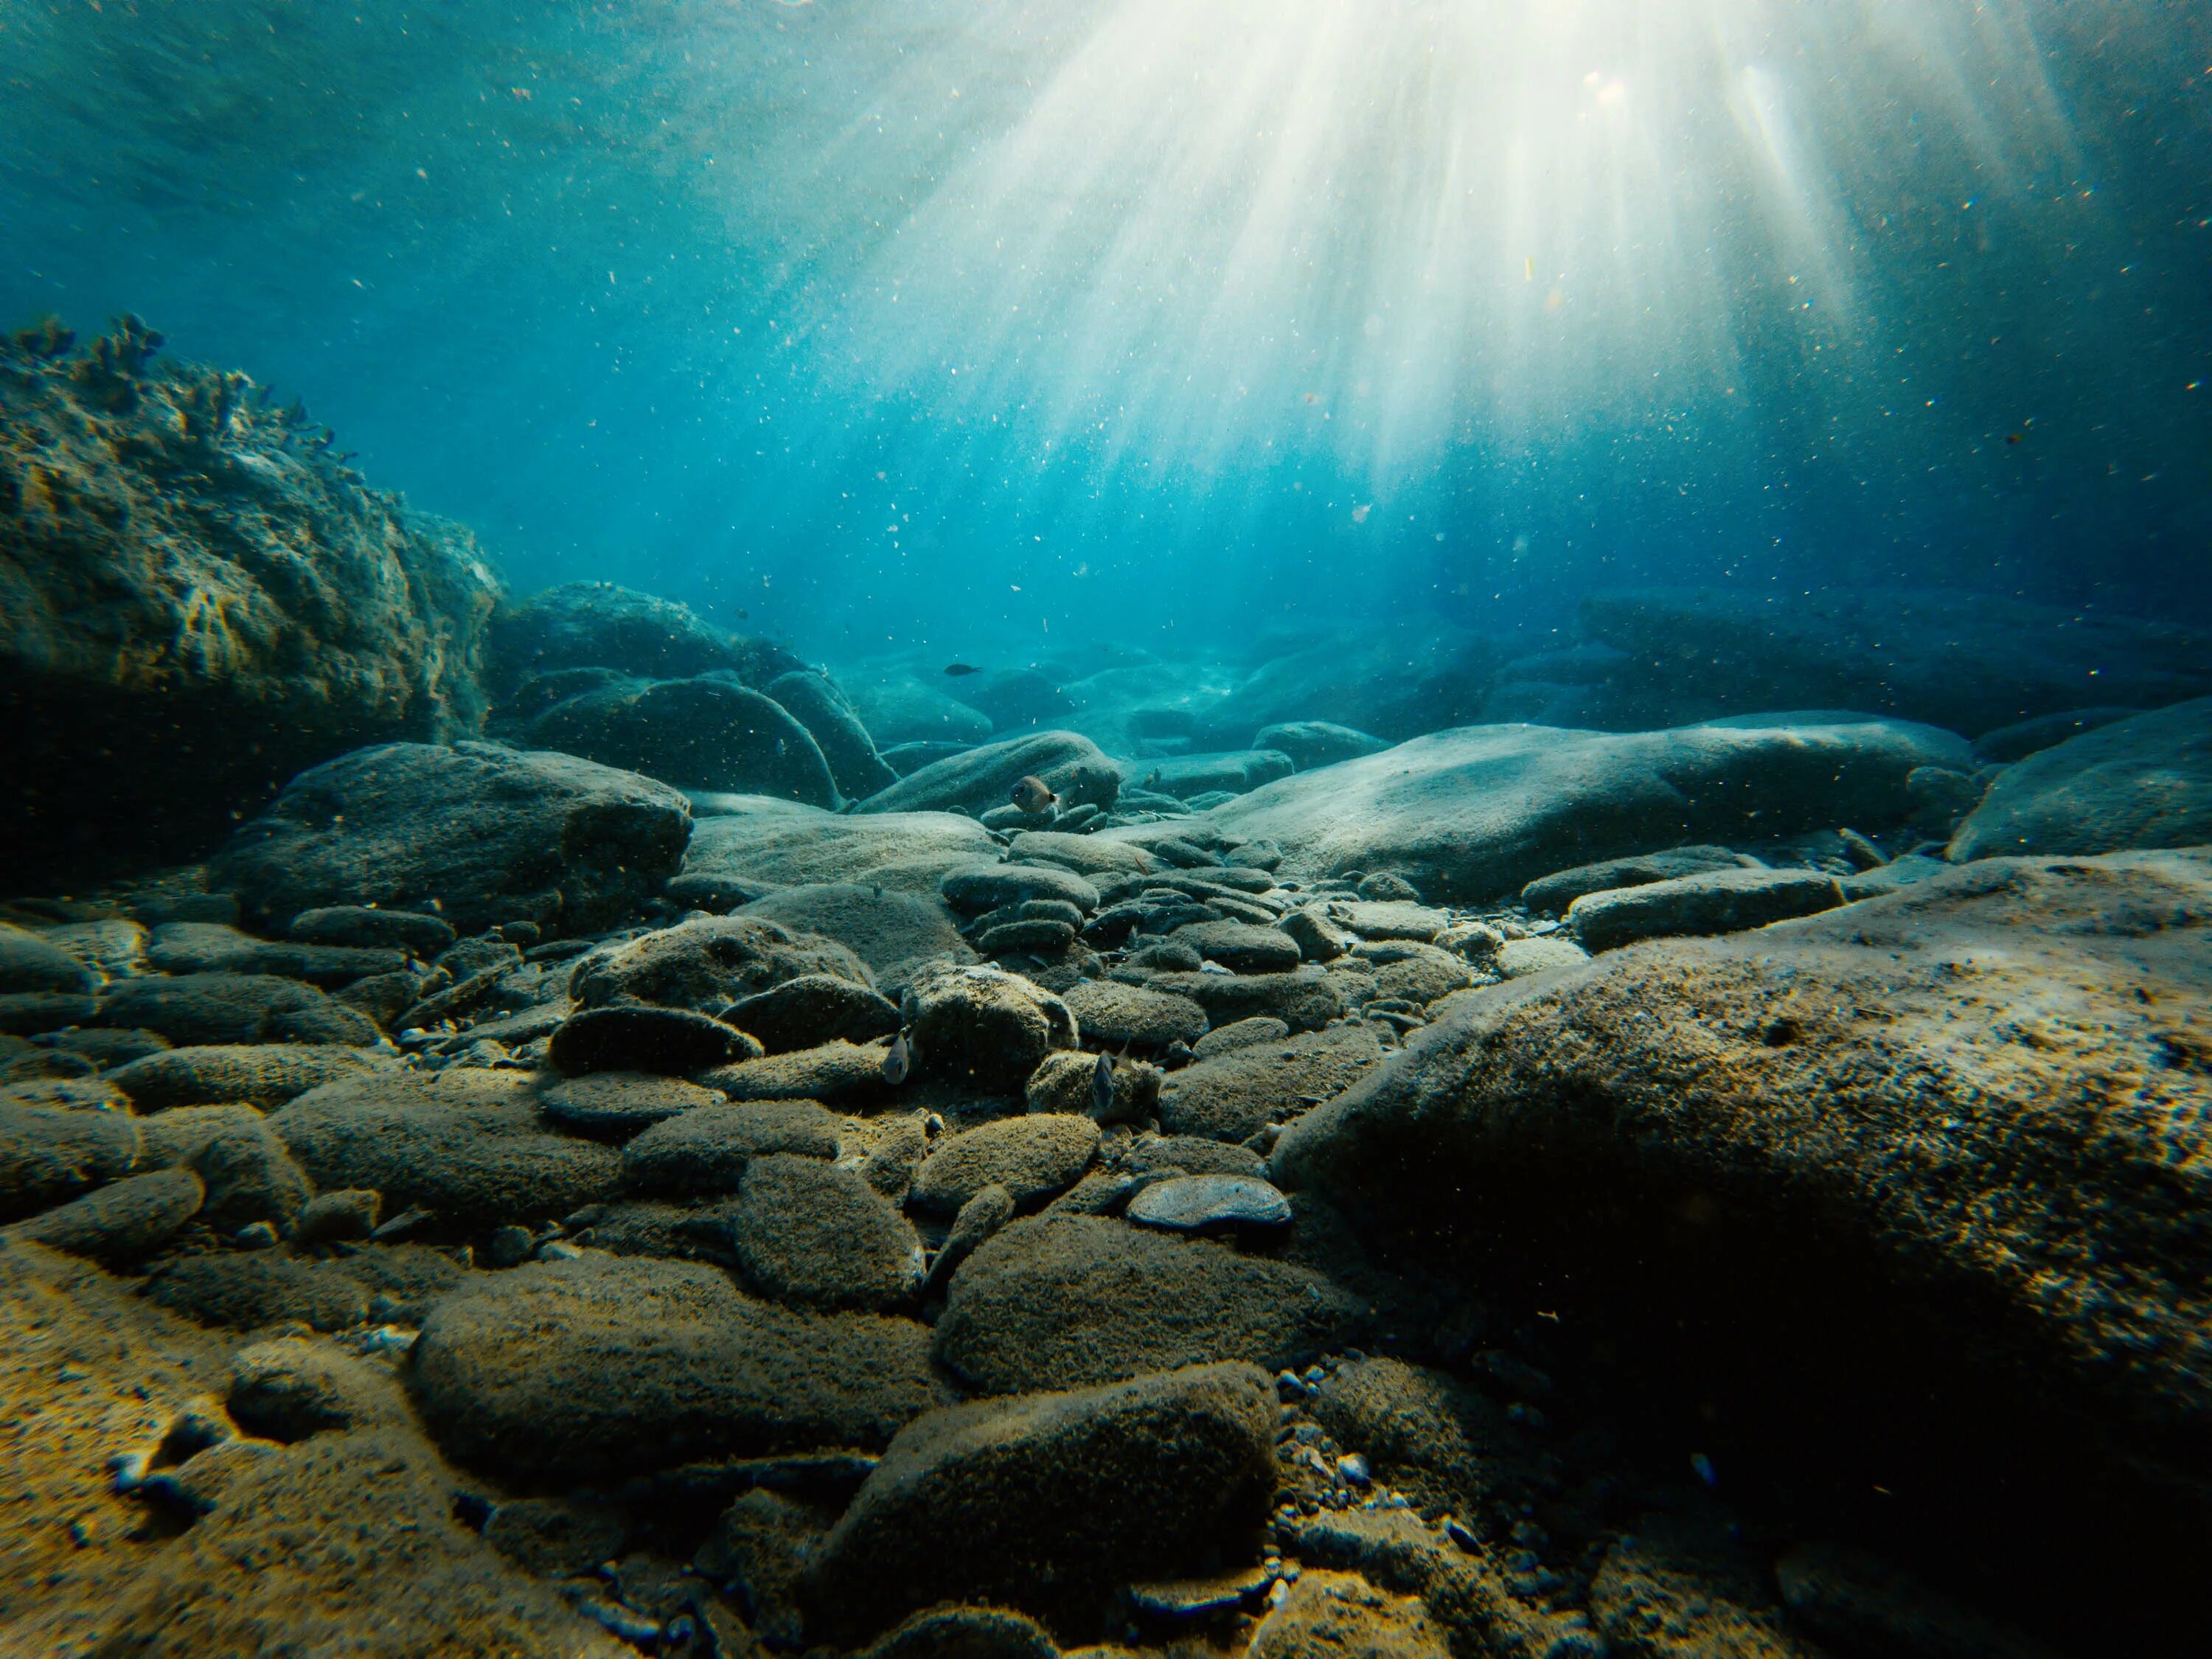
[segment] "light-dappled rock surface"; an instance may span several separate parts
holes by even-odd
[[[1556,869],[1686,842],[1905,821],[1915,809],[1905,780],[1918,767],[1972,771],[1972,753],[1964,739],[1931,727],[1852,716],[1773,714],[1652,732],[1606,733],[1522,726],[1468,727],[1418,738],[1394,749],[1267,785],[1206,815],[1223,833],[1279,844],[1285,872],[1310,878],[1348,871],[1395,871],[1432,898],[1464,902],[1496,897]]]
[[[841,883],[932,894],[946,870],[996,855],[996,843],[974,818],[935,811],[842,815],[762,797],[738,796],[719,800],[720,810],[696,823],[683,862],[683,875],[753,881],[771,887]]]

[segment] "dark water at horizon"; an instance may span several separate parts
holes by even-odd
[[[519,587],[600,577],[673,596],[835,660],[924,641],[1237,642],[1261,623],[1437,616],[1489,632],[1559,626],[1589,589],[1663,580],[1762,587],[1950,585],[2112,611],[2212,617],[2212,8],[2179,3],[1703,0],[1676,5],[1121,0],[1112,4],[637,0],[361,8],[285,0],[8,0],[0,6],[0,318],[58,313],[83,333],[129,310],[164,329],[174,350],[301,394],[371,479],[477,529]]]

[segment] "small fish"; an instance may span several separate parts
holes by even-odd
[[[1024,775],[1014,785],[1010,793],[1010,799],[1023,812],[1034,816],[1042,814],[1057,806],[1060,798],[1041,780],[1034,775]]]
[[[1689,1461],[1693,1472],[1703,1483],[1709,1487],[1717,1486],[1718,1481],[1717,1473],[1710,1458],[1704,1452],[1692,1453]]]
[[[1111,1110],[1115,1096],[1114,1067],[1110,1056],[1101,1053],[1093,1068],[1091,1090],[1095,1115],[1103,1118]]]
[[[2005,441],[2009,446],[2017,446],[2024,441],[2025,434],[2019,432],[2014,432],[2008,434]]]
[[[946,666],[944,672],[946,676],[957,678],[969,676],[981,672],[977,666],[962,662],[955,662]]]
[[[914,1057],[912,1046],[907,1035],[902,1031],[895,1039],[886,1054],[881,1066],[881,1074],[887,1084],[895,1087],[903,1084],[911,1072]]]

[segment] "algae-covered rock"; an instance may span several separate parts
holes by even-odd
[[[582,690],[547,708],[519,729],[520,737],[534,749],[554,750],[690,787],[757,793],[830,807],[840,798],[825,759],[807,728],[769,697],[729,678],[713,676],[687,679],[646,681],[622,678]]]
[[[731,634],[696,614],[688,605],[607,582],[574,582],[557,585],[500,607],[485,628],[484,651],[486,680],[504,695],[528,676],[586,667],[602,668],[642,678],[683,678],[723,670],[757,687],[801,665],[787,653],[763,640]]]
[[[79,872],[163,855],[196,856],[299,769],[363,744],[465,733],[482,714],[476,676],[484,623],[501,589],[497,575],[466,529],[407,509],[395,495],[366,487],[297,410],[267,404],[248,377],[155,358],[162,337],[130,318],[83,353],[69,352],[65,333],[0,341],[0,759],[15,795],[10,840],[19,878]]]
[[[794,933],[776,923],[741,915],[697,918],[636,938],[604,956],[586,957],[569,981],[572,994],[586,1009],[635,1002],[714,1013],[744,998],[801,975],[829,975],[866,988],[870,976],[854,953],[831,941]]]
[[[821,750],[839,794],[857,800],[896,783],[898,776],[883,759],[866,725],[834,683],[819,672],[809,670],[787,672],[768,684],[765,692],[805,728]]]

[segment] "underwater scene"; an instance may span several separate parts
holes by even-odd
[[[0,0],[0,1659],[2075,1659],[2204,1653],[2212,1468],[2212,3],[2173,0]]]

